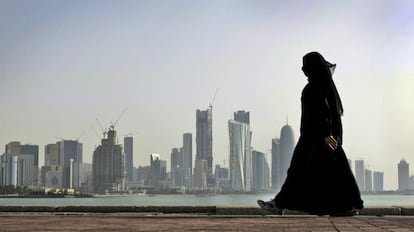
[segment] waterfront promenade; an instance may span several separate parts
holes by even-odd
[[[178,207],[174,206],[150,206],[112,207],[98,206],[93,207],[83,206],[51,207],[22,207],[0,206],[0,231],[414,231],[414,207],[371,207],[362,210],[358,216],[350,217],[332,217],[324,216],[320,217],[308,215],[293,211],[288,211],[282,216],[270,215],[256,207],[182,206]]]

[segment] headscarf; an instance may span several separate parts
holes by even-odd
[[[325,94],[329,105],[335,113],[339,116],[343,115],[343,109],[341,100],[334,82],[332,76],[336,66],[336,64],[332,64],[324,59],[324,58],[320,53],[316,52],[310,52],[303,57],[303,65],[302,69],[305,74],[308,78],[309,83],[314,84],[318,89],[320,91]]]

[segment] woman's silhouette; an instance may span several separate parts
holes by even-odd
[[[308,83],[303,90],[301,99],[302,107],[300,137],[293,154],[287,177],[280,192],[270,201],[258,201],[259,207],[280,215],[283,209],[299,210],[318,215],[352,215],[353,210],[363,208],[363,202],[360,197],[360,193],[342,146],[342,128],[341,117],[343,113],[342,103],[332,78],[336,65],[328,62],[317,52],[310,52],[303,57],[303,72],[308,78]]]

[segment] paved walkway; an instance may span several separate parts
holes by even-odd
[[[387,216],[383,217],[369,216],[343,217],[288,216],[220,216],[186,215],[173,215],[159,216],[149,215],[132,216],[127,214],[115,215],[110,214],[96,215],[45,215],[39,214],[33,215],[17,214],[3,215],[0,216],[0,231],[113,231],[111,232],[120,231],[400,231],[414,231],[414,217],[410,216]]]

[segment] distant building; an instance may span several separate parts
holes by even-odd
[[[133,182],[133,137],[124,137],[124,144],[125,162],[125,169],[128,183],[129,182]]]
[[[229,161],[230,185],[233,191],[240,192],[246,192],[251,191],[252,185],[252,158],[251,139],[252,133],[250,130],[250,125],[233,120],[228,120],[229,134],[230,154]]]
[[[287,176],[287,172],[292,158],[295,142],[294,137],[293,130],[291,126],[287,124],[281,129],[280,143],[279,148],[280,146],[280,183],[284,182]]]
[[[35,162],[34,157],[33,155],[29,155],[21,154],[18,159],[18,185],[21,186],[27,186],[35,184],[37,184],[38,180],[38,176],[37,178],[38,173],[37,166],[35,166]]]
[[[368,169],[365,169],[365,191],[368,192],[372,192],[373,188],[372,179],[372,171]]]
[[[60,165],[59,154],[59,145],[57,144],[49,144],[45,146],[45,162],[44,160],[45,166],[54,165]]]
[[[63,166],[63,188],[70,188],[70,184],[71,176],[75,178],[76,180],[79,176],[79,174],[78,170],[74,170],[74,173],[71,174],[70,167],[71,169],[71,158],[76,166],[80,163],[82,163],[83,156],[82,153],[82,143],[80,143],[76,140],[63,140],[59,142],[57,142],[59,149],[59,165]],[[79,187],[77,183],[71,187],[77,188]]]
[[[167,176],[166,169],[166,161],[160,159],[160,155],[154,153],[150,155],[150,177],[150,181],[149,185],[152,186],[159,188],[161,185],[162,181],[166,180],[166,174]]]
[[[398,165],[398,190],[401,191],[407,190],[409,189],[408,184],[409,186],[409,165],[403,158]]]
[[[213,142],[212,135],[212,107],[204,111],[198,110],[196,112],[196,160],[207,160],[207,179],[209,185],[214,185],[214,178],[212,172],[213,159],[213,155],[212,142]],[[202,171],[197,172],[202,174]],[[194,170],[196,171],[197,165]],[[200,167],[202,166],[197,166]]]
[[[408,186],[410,190],[414,190],[414,175],[411,175],[409,178],[409,186]]]
[[[177,148],[173,148],[171,154],[171,159],[170,157],[171,163],[170,169],[171,171],[171,175],[172,185],[175,186],[183,186],[184,184],[184,177],[183,158],[183,152]]]
[[[275,192],[279,192],[281,188],[282,184],[281,180],[280,159],[280,139],[274,138],[276,139],[272,139],[272,146],[271,150],[272,154],[272,167],[271,172],[272,190]]]
[[[226,168],[219,166],[221,165],[216,165],[215,168],[215,174],[216,182],[218,183],[224,180],[224,181],[228,181],[229,175],[229,170]]]
[[[10,185],[16,187],[18,186],[18,162],[19,156],[6,153],[1,156],[1,172],[2,180],[1,182],[2,186],[8,186]]]
[[[252,154],[253,166],[253,172],[252,191],[257,192],[264,192],[269,190],[269,167],[264,153],[253,150]]]
[[[193,189],[198,190],[205,190],[207,189],[207,185],[208,167],[208,161],[206,160],[197,160],[196,158],[195,163],[193,181]]]
[[[17,141],[8,143],[5,147],[5,153],[1,157],[1,163],[0,170],[1,182],[0,180],[1,185],[25,186],[34,185],[38,185],[38,150],[39,150],[37,145],[22,145]]]
[[[193,154],[192,143],[192,134],[190,133],[186,133],[184,134],[183,135],[183,145],[182,149],[183,163],[184,183],[187,189],[191,189],[192,183],[193,157],[192,152]]]
[[[24,185],[21,186],[33,185],[37,185],[38,184],[39,164],[39,146],[37,145],[25,144],[27,145],[21,145],[20,148],[20,154],[26,156],[25,160],[27,160],[27,162],[23,161],[22,166],[23,164],[25,168],[24,175],[26,176],[24,181],[20,182]],[[28,160],[33,160],[33,164],[32,162]]]
[[[383,187],[383,182],[384,174],[385,173],[376,171],[374,172],[373,173],[374,190],[374,191],[379,192],[384,190]]]
[[[107,138],[103,138],[100,145],[94,150],[93,157],[92,169],[93,175],[93,182],[94,192],[100,193],[115,191],[119,191],[123,190],[124,168],[124,161],[122,153],[122,146],[116,143],[116,132],[112,127],[107,133]]]
[[[355,177],[359,188],[361,192],[365,191],[365,169],[364,160],[355,160]]]
[[[234,113],[234,120],[238,122],[246,124],[250,124],[250,113],[243,110],[240,110]]]
[[[92,169],[92,164],[84,163],[80,163],[78,164],[79,176],[77,181],[79,188],[84,192],[92,192],[93,190],[93,185],[92,178],[93,180]]]
[[[48,189],[62,189],[63,187],[63,167],[59,165],[50,165],[46,166],[43,166],[41,170],[41,174],[42,184],[45,188],[47,192]]]
[[[149,183],[151,172],[151,166],[139,166],[137,172],[138,170],[138,183],[142,185],[148,185]]]

